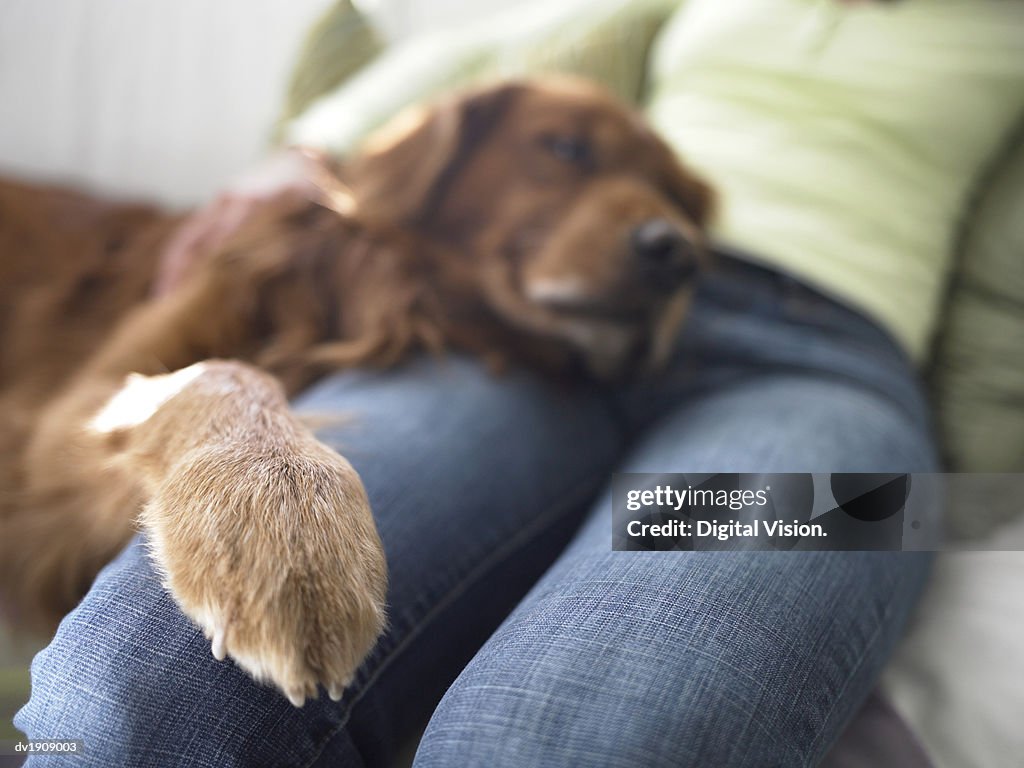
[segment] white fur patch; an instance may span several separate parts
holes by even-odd
[[[138,374],[129,374],[124,385],[100,410],[88,424],[89,428],[98,433],[102,434],[132,427],[145,422],[167,401],[203,373],[204,368],[203,364],[197,364],[171,374],[155,376],[145,376]]]

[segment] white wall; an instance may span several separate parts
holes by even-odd
[[[463,22],[484,16],[494,11],[522,4],[522,0],[460,0],[352,0],[357,7],[372,18],[390,39],[397,39],[455,22]]]
[[[175,205],[194,204],[211,195],[223,182],[252,164],[264,153],[292,63],[308,26],[333,0],[1,0],[0,5],[0,174],[68,182],[109,194],[152,199]],[[391,40],[512,4],[515,0],[356,0]]]
[[[0,4],[0,173],[69,181],[103,191],[184,204],[204,199],[223,181],[261,156],[279,105],[287,74],[307,26],[331,0],[3,0]]]

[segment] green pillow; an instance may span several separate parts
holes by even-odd
[[[605,0],[598,3],[590,2],[583,20],[552,29],[540,40],[520,51],[512,68],[524,74],[555,72],[577,75],[601,83],[626,101],[639,105],[643,103],[647,94],[648,55],[658,31],[679,4],[678,0]]]
[[[299,114],[289,114],[281,137],[286,143],[312,145],[340,155],[353,150],[367,134],[403,108],[455,88],[498,78],[557,72],[575,74],[601,82],[627,100],[639,102],[644,93],[647,52],[659,28],[676,6],[679,0],[564,0],[556,3],[534,0],[480,20],[420,35],[394,44],[356,73],[348,73]],[[336,36],[355,27],[352,23],[321,22],[302,56],[295,76],[312,80],[308,74],[341,48]],[[304,102],[313,89],[293,84],[292,91],[301,91]],[[326,86],[327,77],[317,81]]]
[[[981,196],[966,229],[932,365],[931,380],[942,441],[950,469],[961,472],[1024,472],[1024,122]],[[975,509],[970,519],[952,520],[952,525],[964,533],[977,534],[988,528],[994,515]]]
[[[299,58],[292,71],[276,133],[279,138],[286,123],[303,112],[309,105],[323,94],[337,87],[375,58],[384,47],[382,40],[366,18],[347,0],[341,0],[331,5],[307,33]]]

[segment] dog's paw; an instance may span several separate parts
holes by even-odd
[[[276,685],[296,707],[318,696],[318,683],[337,701],[383,629],[387,566],[361,482],[349,463],[329,449],[310,439],[300,450],[261,455],[247,448],[208,447],[194,451],[176,466],[143,512],[142,523],[149,533],[153,553],[166,578],[169,589],[185,613],[202,627],[218,660],[229,656],[255,679]]]

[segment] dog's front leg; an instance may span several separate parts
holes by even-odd
[[[256,679],[277,685],[296,706],[317,695],[318,682],[337,699],[383,629],[386,573],[383,553],[361,482],[347,461],[315,438],[291,413],[279,382],[245,363],[209,360],[164,376],[133,376],[93,419],[91,427],[122,443],[115,460],[143,481],[146,500],[140,517],[168,586],[183,611],[205,630],[217,659],[229,656]]]

